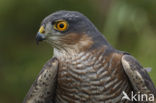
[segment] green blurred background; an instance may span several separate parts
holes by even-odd
[[[46,16],[55,11],[60,10],[73,10],[81,12],[85,14],[97,27],[105,36],[110,43],[116,48],[130,53],[138,59],[144,67],[152,67],[152,72],[150,72],[150,75],[155,84],[156,84],[156,35],[156,0],[0,0],[0,103],[21,103],[24,97],[32,83],[44,64],[48,59],[52,57],[52,49],[49,45],[45,43],[41,43],[38,47],[35,42],[35,36],[38,29],[40,25],[41,20]]]

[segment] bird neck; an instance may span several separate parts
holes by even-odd
[[[107,46],[111,46],[107,41],[104,36],[95,26],[92,22],[89,22],[89,23],[86,28],[85,33],[86,35],[87,33],[88,37],[91,37],[94,43],[92,46],[92,49],[98,48],[100,46],[106,45]]]
[[[71,34],[69,35],[68,33],[68,37],[64,37],[64,41],[62,37],[61,46],[63,47],[59,48],[55,48],[54,51],[54,56],[59,57],[65,56],[69,56],[73,55],[74,56],[83,52],[86,52],[98,49],[105,47],[111,47],[110,44],[109,44],[101,33],[95,30],[93,30],[97,32],[95,32],[85,33],[81,35],[75,34]],[[71,39],[69,44],[65,38],[72,38],[72,41]],[[78,36],[73,36],[76,35]],[[76,37],[79,36],[81,37]]]
[[[85,34],[84,33],[78,41],[74,39],[73,40],[74,42],[71,41],[70,44],[66,43],[62,43],[61,42],[62,46],[61,48],[54,48],[54,55],[58,57],[58,56],[62,56],[67,55],[65,56],[69,55],[67,56],[71,55],[75,55],[79,54],[83,52],[85,52],[89,50],[90,50],[90,49],[93,45],[94,43],[92,39],[88,36]],[[78,42],[75,42],[76,41]]]
[[[95,49],[99,48],[103,46],[107,46],[111,47],[111,46],[105,38],[104,35],[95,28],[96,29],[87,34],[92,38],[92,39],[94,43],[93,44],[91,48],[91,49]]]

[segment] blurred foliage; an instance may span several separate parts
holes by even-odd
[[[9,103],[11,102],[16,103],[20,103],[23,99],[29,88],[32,82],[35,78],[41,69],[43,65],[48,59],[52,57],[52,49],[47,43],[41,43],[38,47],[35,43],[35,36],[38,29],[43,18],[53,12],[59,10],[73,10],[81,12],[91,19],[100,31],[103,32],[108,41],[116,48],[130,53],[136,57],[145,67],[152,67],[152,71],[150,74],[155,84],[156,84],[156,75],[155,77],[156,69],[156,45],[156,19],[156,1],[154,0],[96,0],[47,0],[1,0],[0,3],[0,60],[0,79],[1,83],[0,88],[0,103]]]
[[[154,18],[156,17],[156,8],[154,5],[155,3],[156,5],[156,1],[152,0],[148,1],[144,0],[140,2],[140,0],[136,0],[135,2],[122,0],[120,0],[115,2],[114,2],[111,7],[107,17],[105,21],[104,32],[105,35],[110,42],[111,40],[111,44],[115,46],[117,48],[121,50],[129,52],[131,54],[137,58],[141,63],[145,67],[151,67],[153,68],[151,73],[150,74],[155,84],[156,84],[156,75],[155,77],[156,69],[156,63],[155,65],[156,57],[156,31],[155,26],[156,28],[156,22]]]

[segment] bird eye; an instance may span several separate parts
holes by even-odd
[[[54,25],[54,29],[58,30],[59,31],[63,31],[67,30],[68,26],[68,23],[65,21],[60,21],[56,22],[56,24]]]

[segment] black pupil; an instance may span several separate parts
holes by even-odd
[[[61,24],[59,25],[61,29],[62,28],[64,27],[64,24]]]

